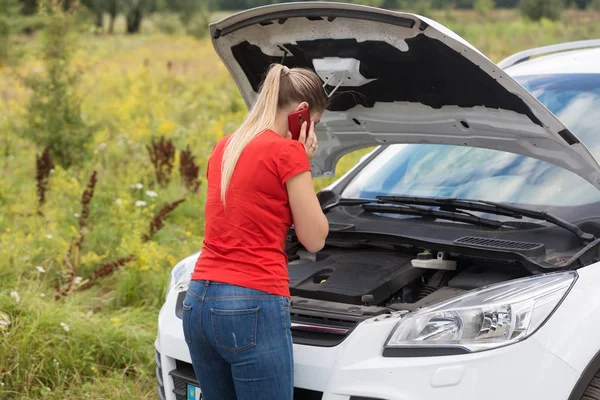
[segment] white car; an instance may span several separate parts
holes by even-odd
[[[451,31],[422,16],[348,4],[309,2],[272,5],[241,12],[210,25],[214,47],[236,82],[248,106],[253,103],[264,69],[272,62],[315,69],[323,79],[332,102],[317,130],[320,147],[311,167],[315,176],[331,175],[340,156],[362,147],[376,147],[353,168],[318,196],[331,224],[325,249],[314,255],[302,249],[291,228],[287,242],[295,365],[295,399],[352,400],[521,400],[600,400],[600,166],[593,155],[600,158],[600,41],[577,42],[522,52],[497,65]],[[182,331],[182,304],[198,252],[175,265],[158,321],[158,335],[155,345],[160,399],[185,400],[201,398]]]

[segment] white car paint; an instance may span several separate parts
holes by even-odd
[[[294,344],[296,386],[324,392],[322,400],[348,400],[350,396],[367,396],[389,400],[418,400],[443,398],[447,400],[472,400],[534,399],[563,400],[567,399],[582,372],[600,348],[600,294],[600,263],[579,270],[579,277],[570,292],[551,318],[531,337],[522,342],[496,349],[467,355],[418,358],[385,358],[381,355],[384,343],[398,320],[376,318],[363,322],[338,346],[329,349]],[[180,321],[173,312],[178,290],[172,290],[159,315],[159,331],[155,346],[161,357],[163,378],[167,400],[176,399],[172,394],[173,384],[168,371],[175,368],[175,360],[191,363]]]
[[[560,73],[575,74],[598,73],[600,56],[600,48],[580,50],[571,51],[564,53],[557,53],[533,59],[523,63],[517,64],[507,69],[510,75],[516,77],[536,74],[553,74]]]

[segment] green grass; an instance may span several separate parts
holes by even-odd
[[[156,322],[170,268],[177,261],[200,248],[203,236],[204,185],[197,194],[191,194],[181,185],[176,163],[171,183],[163,188],[156,185],[145,146],[161,135],[171,139],[179,150],[189,145],[199,165],[202,179],[209,151],[219,138],[235,129],[243,117],[246,109],[229,75],[213,51],[209,41],[159,34],[149,19],[141,36],[82,34],[75,62],[85,69],[81,90],[85,120],[95,128],[89,157],[83,165],[67,171],[57,167],[50,177],[46,204],[41,209],[43,216],[37,215],[35,156],[42,151],[20,135],[29,120],[25,107],[29,94],[17,77],[38,69],[39,38],[20,38],[20,49],[27,55],[16,71],[6,68],[0,70],[0,399],[156,399],[153,358]],[[439,11],[431,15],[459,33],[496,61],[525,48],[571,40],[600,37],[599,15],[567,11],[560,22],[527,23],[511,11],[498,11],[485,18],[471,12]],[[85,278],[101,264],[131,254],[136,258],[91,289],[55,301],[55,284],[66,280],[65,254],[77,225],[82,192],[93,169],[98,172],[98,183],[91,204],[87,235],[83,244],[77,275]],[[165,203],[182,198],[187,200],[167,218],[164,228],[147,243],[140,240],[154,214]],[[365,150],[344,157],[337,168],[338,176],[352,166]],[[315,182],[316,190],[330,183],[333,179],[320,179]],[[157,191],[158,198],[148,197],[146,190]],[[147,206],[136,207],[136,200],[146,200]],[[19,303],[10,295],[14,290],[20,295]],[[142,191],[130,186],[142,182]],[[37,266],[42,266],[46,273],[37,272]]]

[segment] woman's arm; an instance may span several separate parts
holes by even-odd
[[[286,185],[290,206],[292,213],[296,234],[302,245],[309,251],[315,253],[323,248],[329,231],[329,224],[327,218],[323,213],[319,202],[314,190],[311,173],[309,170],[298,174],[287,180]],[[305,121],[302,125],[300,135],[298,141],[304,146],[306,155],[310,162],[317,150],[318,145],[316,136],[314,130],[314,119],[309,127]],[[291,134],[288,131],[288,137],[291,138]]]
[[[286,185],[295,228],[296,234],[302,245],[309,251],[314,253],[322,249],[329,231],[329,226],[328,221],[321,208],[313,188],[313,184],[310,171],[305,171],[294,176],[287,181]]]

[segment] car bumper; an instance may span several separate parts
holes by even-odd
[[[540,344],[534,336],[520,343],[489,351],[458,356],[401,358],[383,357],[382,352],[384,343],[397,320],[386,318],[365,321],[356,327],[352,333],[340,344],[334,347],[318,347],[294,344],[296,400],[418,400],[440,398],[447,400],[486,400],[525,399],[566,400],[578,379],[580,374]],[[159,329],[155,346],[157,353],[157,376],[161,398],[168,400],[186,400],[187,384],[196,382],[190,363],[190,357],[183,337],[181,321],[173,314],[176,296],[171,296],[164,305],[159,317]]]

